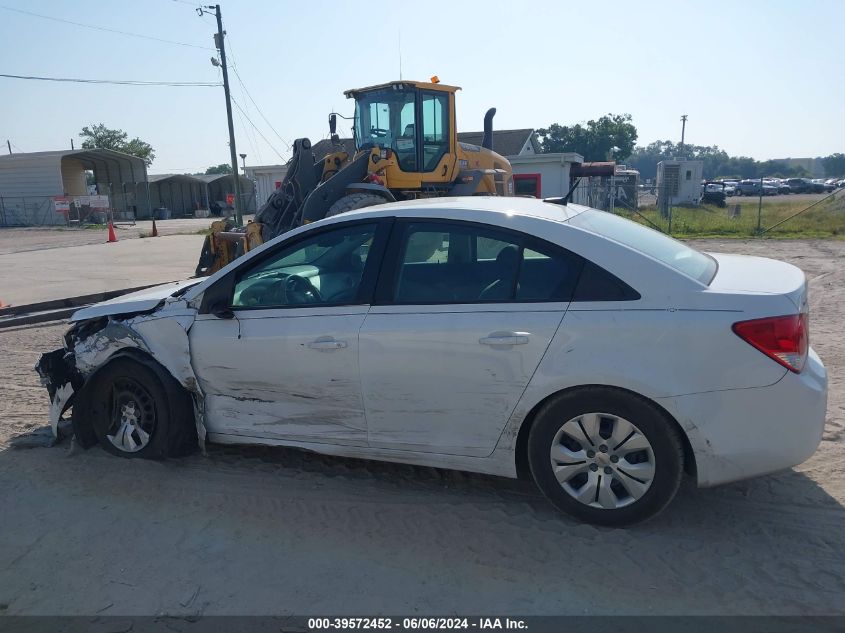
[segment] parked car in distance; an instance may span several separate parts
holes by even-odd
[[[761,179],[747,179],[741,181],[738,185],[736,195],[759,196],[762,188],[762,195],[766,196],[773,195],[777,195],[779,189],[775,186],[761,181]]]
[[[723,186],[724,184],[724,189],[726,196],[732,196],[736,194],[737,184],[738,186],[738,181],[722,181]]]
[[[702,488],[774,472],[803,462],[818,448],[825,422],[827,385],[826,369],[809,344],[807,281],[800,268],[773,259],[705,253],[620,216],[574,204],[562,205],[525,198],[468,198],[404,201],[341,214],[292,230],[243,255],[210,277],[161,286],[81,309],[73,315],[63,348],[43,355],[37,366],[52,401],[51,423],[58,434],[59,418],[70,405],[76,444],[84,448],[97,443],[114,456],[152,458],[182,455],[204,442],[293,446],[318,453],[488,473],[507,477],[530,476],[556,507],[584,521],[622,526],[656,515],[674,498],[685,472]]]
[[[708,182],[702,185],[702,195],[701,202],[704,204],[714,204],[720,207],[726,207],[726,198],[725,185],[717,182]]]
[[[763,178],[763,184],[764,188],[768,187],[768,190],[764,190],[764,195],[777,195],[781,193],[781,184],[780,180],[773,178]]]
[[[772,182],[777,188],[779,195],[785,195],[791,193],[791,187],[787,184],[786,179],[776,179]]]
[[[823,179],[813,179],[809,181],[810,191],[812,193],[824,193],[826,190],[825,183]]]
[[[786,180],[786,183],[790,188],[791,193],[808,193],[811,189],[806,178],[790,178]]]

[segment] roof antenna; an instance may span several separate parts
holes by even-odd
[[[402,80],[402,60],[401,37],[401,30],[399,30],[398,35],[399,60],[399,79]]]

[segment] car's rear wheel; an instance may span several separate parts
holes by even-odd
[[[85,389],[85,398],[78,406],[84,407],[83,413],[101,446],[108,452],[125,457],[159,458],[183,455],[197,447],[196,428],[189,394],[164,370],[151,361],[122,356],[112,361],[95,374]]]
[[[544,405],[531,428],[528,443],[528,458],[533,477],[544,494],[561,510],[581,520],[604,525],[621,526],[645,520],[660,512],[676,494],[683,473],[683,445],[678,431],[665,413],[644,399],[616,389],[592,387],[559,395]]]

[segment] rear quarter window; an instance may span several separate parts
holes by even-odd
[[[709,285],[715,276],[718,266],[713,258],[655,230],[610,213],[593,209],[589,209],[570,218],[569,224],[611,239],[659,261],[679,272],[705,285]]]

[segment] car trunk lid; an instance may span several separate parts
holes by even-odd
[[[709,285],[710,291],[766,295],[780,295],[790,300],[795,313],[807,311],[807,288],[806,277],[803,271],[797,267],[784,262],[762,257],[713,253],[708,253],[718,262],[717,273]]]

